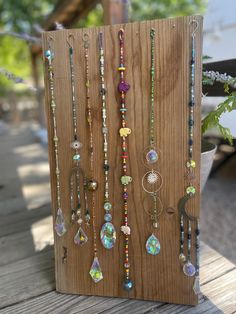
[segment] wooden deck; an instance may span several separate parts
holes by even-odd
[[[209,314],[224,313],[236,313],[236,266],[205,244],[201,244],[201,283],[202,293],[198,307],[193,307],[162,303],[112,298],[92,297],[60,294],[55,292],[54,265],[52,237],[52,223],[50,215],[48,173],[46,164],[47,154],[40,144],[32,144],[32,136],[27,128],[14,133],[14,129],[10,135],[0,136],[1,146],[0,155],[1,161],[0,194],[0,313],[28,314],[47,313],[53,314],[62,313],[83,313],[87,314],[112,313],[140,314],[145,313],[205,313]],[[37,178],[36,182],[33,177]]]

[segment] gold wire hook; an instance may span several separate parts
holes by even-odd
[[[119,38],[121,42],[124,38],[124,29],[121,28],[119,31]]]
[[[84,33],[83,37],[84,47],[87,48],[89,47],[89,35],[86,33]]]
[[[195,23],[195,27],[192,32],[192,36],[195,36],[197,30],[199,26],[199,22],[198,21],[194,19],[195,20],[190,21],[189,24],[193,24],[194,25]]]
[[[72,47],[73,49],[73,45],[72,45],[74,42],[74,35],[70,33],[68,36],[67,41],[67,43],[71,49]]]

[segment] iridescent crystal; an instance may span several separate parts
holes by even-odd
[[[66,232],[67,231],[66,228],[64,219],[63,214],[61,209],[60,207],[57,211],[57,214],[55,222],[55,227],[54,227],[56,232],[58,236],[63,236]]]
[[[146,244],[146,249],[147,253],[153,255],[157,255],[160,251],[160,243],[156,236],[153,234],[147,239]]]
[[[193,288],[194,292],[196,295],[200,294],[200,285],[199,276],[196,276],[194,282]]]
[[[146,156],[146,158],[149,164],[150,162],[151,164],[156,162],[158,160],[158,156],[157,152],[153,149],[152,149],[149,151],[148,152]]]
[[[189,277],[190,277],[194,276],[196,271],[194,265],[190,262],[188,260],[188,262],[184,264],[183,269],[184,274]]]
[[[103,279],[103,276],[101,268],[97,257],[94,257],[94,259],[89,273],[95,283],[96,283]]]
[[[105,222],[107,223],[103,224],[100,234],[101,241],[103,245],[106,249],[111,249],[114,245],[116,241],[116,231],[114,225],[110,222]]]
[[[75,236],[74,239],[74,243],[79,246],[81,246],[85,244],[88,240],[88,238],[83,229],[81,228],[83,227],[79,227],[78,231]]]

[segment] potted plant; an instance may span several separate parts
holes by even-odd
[[[232,135],[229,129],[225,127],[220,124],[220,119],[223,113],[232,111],[236,109],[236,91],[229,92],[230,88],[236,88],[236,79],[226,74],[221,74],[217,72],[211,71],[203,71],[203,85],[212,85],[216,82],[219,82],[223,84],[225,93],[227,94],[227,98],[221,103],[212,111],[207,114],[202,121],[202,136],[209,128],[214,128],[218,130],[222,137],[228,141],[232,146],[233,140]],[[211,169],[213,162],[214,155],[216,151],[216,145],[202,140],[201,165],[201,192],[205,185]]]

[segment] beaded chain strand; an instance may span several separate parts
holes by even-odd
[[[187,172],[186,177],[188,180],[188,185],[186,189],[186,193],[184,197],[180,200],[179,204],[180,214],[180,253],[179,258],[183,265],[183,271],[186,276],[190,277],[195,276],[193,288],[195,294],[200,294],[199,273],[199,257],[200,243],[199,236],[200,234],[199,219],[192,216],[186,212],[185,207],[185,203],[196,194],[196,189],[193,183],[195,177],[194,170],[196,166],[196,163],[193,159],[193,152],[194,148],[193,144],[194,126],[194,117],[195,95],[195,64],[196,60],[195,45],[195,34],[198,27],[198,23],[196,20],[192,20],[189,24],[197,25],[191,35],[191,49],[190,72],[190,92],[189,111],[188,124],[189,128],[188,137],[188,159],[186,163]],[[195,236],[195,251],[196,259],[195,266],[191,261],[192,235],[192,224],[196,223]],[[184,254],[184,217],[187,221],[187,258]]]
[[[98,187],[98,182],[94,178],[94,151],[93,128],[93,124],[92,109],[90,99],[90,90],[89,67],[89,36],[85,33],[83,38],[84,42],[85,69],[85,77],[86,95],[86,99],[87,119],[89,130],[89,163],[90,177],[87,183],[87,189],[91,194],[91,207],[92,217],[93,239],[93,253],[94,253],[92,265],[90,269],[89,273],[93,281],[96,283],[103,279],[103,276],[99,262],[97,254],[97,233],[96,226],[95,203],[95,192]]]
[[[121,127],[119,133],[122,139],[122,171],[121,182],[123,189],[123,206],[124,220],[121,229],[124,235],[124,249],[125,257],[124,264],[125,276],[124,280],[123,285],[124,290],[128,291],[133,288],[133,283],[130,277],[129,247],[129,237],[131,233],[131,230],[128,224],[128,189],[127,187],[130,182],[132,182],[132,177],[127,174],[128,149],[127,136],[131,133],[131,129],[127,127],[126,122],[126,114],[127,110],[126,105],[125,96],[130,87],[128,83],[124,79],[124,74],[126,69],[124,62],[124,30],[120,29],[119,33],[120,53],[120,62],[118,70],[120,73],[120,81],[118,86],[118,90],[120,93],[120,100],[121,108],[120,106],[121,120]]]
[[[101,88],[100,90],[102,106],[102,125],[103,143],[104,165],[103,163],[104,177],[104,207],[105,213],[104,218],[105,222],[102,227],[100,233],[100,238],[103,245],[106,249],[110,249],[114,246],[116,239],[116,231],[114,226],[112,223],[112,213],[111,215],[112,205],[109,199],[109,173],[108,150],[108,132],[107,117],[106,94],[105,82],[104,71],[104,57],[103,38],[103,34],[101,31],[99,35],[100,69],[100,80]]]
[[[57,213],[54,227],[56,232],[59,237],[63,236],[66,232],[67,231],[63,214],[61,207],[61,193],[60,178],[59,155],[58,151],[59,147],[59,141],[57,129],[56,112],[56,108],[57,108],[54,91],[54,69],[53,67],[54,53],[51,49],[51,44],[53,40],[53,38],[49,38],[49,48],[45,53],[45,59],[47,60],[48,66],[49,79],[50,101],[50,105],[52,118],[53,132],[54,153],[55,155],[55,166],[56,188],[56,193],[57,209]]]
[[[154,134],[155,124],[155,114],[154,110],[155,102],[155,44],[155,29],[151,29],[150,33],[151,49],[151,58],[150,77],[151,81],[150,96],[150,102],[149,109],[150,113],[149,124],[149,146],[144,150],[143,157],[144,161],[144,165],[152,169],[143,175],[142,181],[142,185],[143,189],[146,193],[152,197],[153,204],[151,208],[146,209],[147,214],[150,216],[152,224],[153,232],[148,238],[146,242],[146,250],[148,254],[155,255],[159,253],[161,248],[160,243],[158,239],[154,233],[159,227],[158,217],[160,216],[163,210],[163,205],[160,198],[158,194],[162,186],[163,179],[160,173],[154,169],[154,165],[158,160],[158,151],[156,148],[156,143]]]
[[[74,46],[73,48],[74,40],[74,35],[70,34],[67,41],[69,48],[70,78],[71,76],[71,94],[72,116],[73,140],[70,145],[73,150],[73,158],[74,165],[71,171],[70,180],[70,193],[71,215],[71,220],[73,224],[76,220],[78,222],[79,228],[74,238],[74,243],[79,246],[83,245],[89,240],[82,227],[83,220],[82,217],[81,204],[80,181],[80,174],[82,171],[79,164],[81,159],[80,153],[79,155],[79,150],[82,146],[79,140],[78,135],[77,121],[78,117],[78,113],[76,109],[75,84],[74,59]],[[74,203],[74,176],[76,183],[77,205],[76,203],[77,208],[75,210]]]

